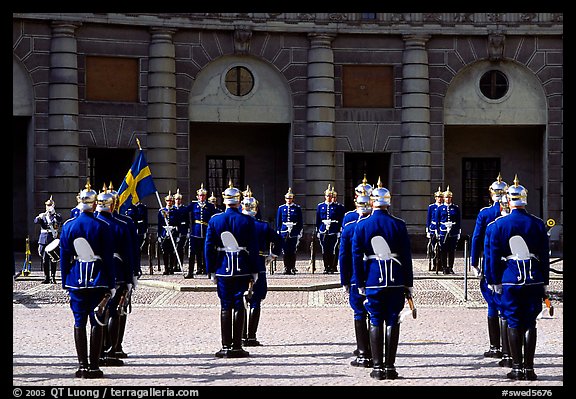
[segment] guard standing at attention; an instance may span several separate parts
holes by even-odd
[[[233,358],[246,357],[250,354],[242,348],[242,342],[246,313],[244,305],[244,293],[248,290],[250,281],[257,283],[259,275],[257,267],[259,248],[254,218],[241,213],[239,208],[240,204],[240,192],[230,181],[229,186],[223,193],[223,201],[226,206],[225,212],[214,215],[208,223],[205,244],[206,266],[209,276],[217,285],[217,291],[221,306],[221,313],[220,317],[221,329],[222,349],[214,354],[217,358]]]
[[[357,357],[351,363],[352,366],[361,367],[373,367],[370,346],[368,324],[368,313],[364,304],[365,296],[361,295],[358,290],[358,286],[354,278],[352,259],[352,238],[358,221],[370,215],[371,211],[370,195],[371,191],[367,192],[365,187],[361,187],[360,192],[356,189],[357,194],[355,200],[356,210],[347,212],[344,217],[344,225],[340,239],[339,259],[340,267],[340,281],[345,290],[349,295],[349,303],[354,313],[354,328],[357,347],[355,353]]]
[[[53,261],[51,256],[45,250],[47,246],[55,240],[58,239],[59,229],[62,224],[63,219],[61,214],[55,212],[55,203],[51,196],[45,203],[45,211],[34,218],[34,223],[40,225],[40,232],[38,242],[38,253],[41,259],[41,263],[45,278],[42,284],[56,283],[55,274],[56,276],[57,260]]]
[[[180,261],[183,263],[184,261],[184,250],[186,246],[188,238],[188,234],[190,225],[190,219],[189,210],[187,206],[183,205],[183,197],[178,188],[174,196],[174,207],[176,211],[177,224],[177,228],[176,233],[174,237],[175,240]],[[175,265],[175,272],[182,272],[179,265]]]
[[[400,331],[399,317],[404,305],[405,297],[411,297],[413,288],[413,268],[409,235],[404,221],[391,215],[388,211],[391,201],[390,191],[383,187],[379,178],[377,187],[373,189],[371,196],[372,204],[372,215],[358,220],[352,239],[352,257],[354,278],[361,294],[366,296],[365,306],[369,316],[369,329],[370,345],[373,362],[373,369],[369,376],[377,380],[398,378],[395,363]]]
[[[461,215],[459,207],[453,203],[453,194],[448,186],[446,191],[443,193],[444,203],[438,207],[436,212],[437,228],[437,236],[440,246],[440,256],[443,270],[443,274],[454,274],[453,268],[454,264],[456,247],[460,238],[461,230]]]
[[[291,186],[284,196],[285,204],[279,206],[276,215],[276,230],[282,239],[282,248],[284,268],[284,275],[296,274],[296,256],[298,244],[303,231],[303,213],[300,205],[294,203],[294,195]]]
[[[166,206],[158,210],[158,236],[163,256],[164,268],[163,275],[173,274],[177,263],[174,245],[176,243],[178,223],[178,217],[176,208],[174,206],[174,198],[170,191],[165,198]]]
[[[489,253],[485,271],[487,284],[497,293],[501,293],[501,303],[503,314],[508,324],[508,337],[512,361],[512,369],[506,376],[514,380],[536,380],[537,376],[534,371],[534,361],[537,339],[536,319],[542,309],[542,303],[548,289],[550,268],[549,257],[549,241],[545,224],[541,219],[527,212],[526,208],[528,192],[525,187],[519,184],[519,179],[515,175],[514,184],[507,189],[507,196],[511,214],[496,219],[490,226],[488,249]]]
[[[259,246],[258,267],[258,278],[253,286],[251,294],[247,298],[249,306],[249,313],[247,316],[247,322],[246,335],[243,340],[244,346],[260,346],[261,344],[257,339],[256,335],[259,323],[261,312],[261,303],[266,297],[267,292],[266,263],[270,262],[275,258],[277,258],[281,250],[281,238],[271,226],[267,222],[257,218],[258,210],[258,201],[252,195],[250,188],[248,186],[242,201],[242,213],[254,218],[257,238]]]
[[[484,247],[486,229],[489,223],[501,216],[501,206],[500,201],[503,195],[505,195],[508,185],[503,181],[500,172],[497,178],[490,186],[489,191],[492,202],[492,205],[482,208],[477,215],[475,227],[472,235],[470,255],[471,257],[470,263],[476,275],[480,277],[480,290],[487,304],[488,312],[487,321],[489,342],[490,346],[488,351],[484,352],[484,357],[501,358],[503,355],[501,343],[501,326],[505,321],[500,319],[494,292],[489,289],[483,275],[483,271],[485,264],[485,256],[480,264],[480,260]],[[507,341],[506,337],[502,337],[502,342]]]
[[[62,288],[68,291],[70,299],[70,306],[74,316],[74,339],[79,365],[75,375],[79,378],[102,378],[103,374],[99,367],[99,360],[101,351],[103,335],[103,327],[102,316],[105,311],[109,298],[115,294],[115,273],[113,263],[113,236],[109,223],[94,216],[97,194],[87,182],[85,189],[80,192],[80,202],[78,206],[81,212],[76,218],[69,219],[63,224],[60,242],[60,264],[62,280]],[[88,356],[88,346],[86,330],[88,318],[91,324],[90,345],[90,351]]]
[[[196,273],[206,275],[206,269],[204,249],[208,222],[213,215],[219,212],[214,205],[206,200],[207,193],[202,182],[200,187],[196,192],[196,196],[197,200],[192,202],[188,206],[188,211],[190,215],[190,224],[189,241],[190,245],[189,252],[189,267],[188,272],[185,278],[193,278],[194,270],[194,265],[196,262]]]
[[[337,256],[336,247],[337,247],[345,211],[343,207],[335,202],[335,192],[329,183],[327,190],[325,190],[325,201],[317,205],[316,214],[316,231],[321,247],[324,266],[324,274],[334,274],[337,270]]]

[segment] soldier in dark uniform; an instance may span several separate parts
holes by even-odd
[[[399,316],[404,306],[405,296],[412,297],[413,270],[410,241],[405,222],[389,214],[388,209],[390,205],[390,192],[383,187],[379,178],[377,187],[373,189],[371,196],[372,204],[372,215],[357,221],[352,240],[352,257],[354,278],[361,294],[366,295],[365,306],[369,316],[369,333],[373,364],[373,370],[369,375],[375,379],[395,379],[399,377],[395,369],[395,363],[400,331]]]
[[[479,211],[472,237],[470,254],[471,258],[470,263],[476,275],[480,277],[480,289],[483,296],[487,303],[488,311],[488,318],[487,320],[490,349],[484,353],[484,357],[499,358],[503,357],[504,345],[501,346],[501,325],[506,322],[499,317],[498,308],[493,291],[489,290],[485,279],[482,272],[484,268],[485,257],[482,260],[482,264],[479,263],[484,246],[486,228],[492,221],[501,216],[501,206],[500,201],[502,197],[506,192],[508,185],[502,179],[500,173],[495,181],[489,186],[489,192],[493,203],[489,206],[483,208]],[[507,337],[502,334],[502,344],[507,341]],[[506,347],[506,353],[508,357],[508,352]]]
[[[133,238],[128,222],[113,215],[115,204],[115,197],[105,187],[97,197],[96,218],[107,222],[110,226],[113,239],[113,263],[115,278],[115,294],[111,298],[108,304],[108,320],[104,336],[104,342],[100,362],[100,366],[122,366],[124,362],[116,357],[116,350],[120,336],[120,313],[124,313],[124,302],[133,286],[135,265],[136,262],[134,248],[137,244],[133,242]]]
[[[146,205],[141,202],[137,202],[136,204],[131,204],[126,210],[125,215],[129,216],[133,221],[136,227],[136,229],[138,240],[136,244],[139,249],[139,256],[146,241],[148,230],[148,209]],[[141,259],[140,255],[138,259]]]
[[[248,187],[242,200],[242,213],[255,218],[255,225],[257,238],[259,247],[258,268],[258,278],[253,287],[252,295],[248,298],[249,308],[249,313],[247,319],[248,324],[243,342],[245,346],[259,346],[261,345],[256,336],[261,313],[261,302],[265,299],[267,291],[266,263],[277,257],[281,251],[282,239],[270,225],[266,222],[257,218],[258,210],[258,202],[252,195],[252,193]]]
[[[446,191],[443,193],[444,199],[444,203],[438,207],[436,212],[437,226],[437,235],[440,246],[440,256],[443,270],[443,274],[454,274],[453,268],[454,264],[455,254],[457,244],[460,238],[461,230],[461,214],[458,206],[452,203],[453,195],[448,186]]]
[[[62,216],[55,211],[55,204],[51,196],[45,203],[45,212],[41,213],[34,219],[34,223],[40,225],[40,233],[38,241],[38,252],[41,259],[41,263],[45,278],[42,284],[56,283],[55,276],[56,274],[57,262],[52,260],[48,253],[45,250],[49,244],[58,238],[58,232],[63,220]]]
[[[181,262],[184,262],[184,250],[186,246],[188,239],[188,234],[190,226],[190,219],[189,210],[187,206],[182,204],[183,199],[182,195],[177,188],[177,191],[174,195],[174,207],[177,213],[177,231],[174,237],[177,247],[177,251]],[[177,264],[176,267],[175,272],[182,272],[182,271]]]
[[[356,210],[347,212],[344,217],[343,224],[344,225],[340,239],[339,259],[340,265],[340,278],[341,284],[349,295],[349,302],[354,314],[354,326],[357,348],[355,352],[357,357],[351,363],[352,366],[361,367],[372,367],[372,358],[369,339],[369,332],[367,323],[368,319],[368,315],[364,303],[365,297],[359,293],[357,284],[354,278],[352,262],[352,239],[358,219],[359,220],[371,214],[370,194],[366,191],[366,187],[359,186],[361,191],[358,194],[358,187],[355,200]],[[370,192],[373,190],[369,187]]]
[[[217,290],[221,306],[221,327],[222,349],[215,354],[216,357],[238,358],[250,356],[242,347],[242,342],[246,313],[244,305],[244,293],[248,290],[251,279],[257,284],[258,276],[258,258],[259,248],[254,218],[241,213],[239,208],[240,204],[240,191],[233,186],[231,180],[229,186],[223,193],[223,197],[226,208],[225,212],[214,215],[208,223],[205,245],[206,264],[207,270],[211,278],[217,285]]]
[[[173,274],[176,267],[176,253],[174,249],[174,245],[176,242],[176,237],[178,225],[178,217],[176,208],[174,206],[174,198],[170,191],[165,198],[166,206],[162,208],[158,211],[158,235],[162,252],[164,265],[164,275]]]
[[[520,184],[516,175],[513,183],[506,191],[511,214],[497,219],[489,225],[488,241],[486,248],[489,252],[485,269],[486,282],[497,293],[501,293],[501,308],[508,323],[508,336],[513,368],[506,376],[514,380],[536,380],[537,376],[534,371],[534,359],[537,338],[536,319],[542,309],[542,301],[547,292],[549,281],[549,243],[545,223],[539,218],[527,212],[525,208],[527,204],[527,190]]]
[[[290,186],[284,197],[286,203],[278,207],[275,220],[277,233],[282,237],[282,248],[284,268],[284,274],[288,275],[292,274],[296,274],[296,256],[299,240],[302,235],[303,223],[303,216],[301,206],[294,203],[294,195]]]
[[[194,265],[196,262],[196,270],[197,274],[206,274],[206,269],[204,247],[208,222],[212,216],[219,212],[213,204],[206,201],[207,193],[202,182],[201,187],[196,192],[196,196],[197,200],[190,203],[187,208],[188,213],[190,216],[190,222],[189,241],[190,245],[189,252],[189,267],[188,272],[185,278],[193,278],[194,272]]]
[[[336,247],[337,247],[345,211],[343,207],[339,204],[335,203],[334,196],[335,192],[329,184],[325,194],[325,201],[317,205],[316,216],[316,231],[321,247],[325,274],[329,273],[331,274],[336,272],[337,256]]]
[[[101,312],[106,305],[105,300],[106,296],[114,295],[115,288],[115,273],[113,265],[113,236],[109,223],[95,217],[94,212],[96,205],[96,194],[87,182],[86,189],[81,191],[79,207],[81,213],[75,218],[68,219],[63,225],[60,241],[60,264],[63,289],[67,290],[70,298],[70,306],[74,316],[74,337],[79,366],[75,375],[79,378],[101,378],[103,374],[99,367],[99,361],[101,350],[103,334],[103,324],[101,320],[97,320],[96,309]],[[90,345],[89,355],[86,329],[88,318],[91,324]],[[83,238],[88,244],[88,249],[80,245]]]
[[[443,193],[439,185],[438,191],[434,193],[435,202],[429,205],[427,210],[426,231],[426,236],[429,240],[428,245],[430,263],[431,265],[433,259],[434,267],[440,260],[435,258],[434,251],[438,241],[437,238],[437,222],[436,218],[437,214],[436,212],[438,207],[443,204]]]

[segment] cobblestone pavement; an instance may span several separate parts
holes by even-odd
[[[41,284],[41,271],[33,270],[31,276],[16,278],[13,287],[13,386],[105,386],[123,387],[146,386],[160,387],[265,386],[357,386],[425,387],[430,386],[455,387],[497,387],[496,394],[502,397],[504,388],[516,389],[542,387],[560,393],[564,386],[563,353],[563,274],[553,274],[550,285],[555,313],[553,318],[545,317],[539,320],[535,365],[538,380],[513,382],[504,377],[509,370],[498,366],[496,361],[482,356],[488,345],[485,304],[479,291],[477,278],[464,280],[464,259],[457,259],[454,275],[445,276],[428,271],[427,260],[414,259],[414,300],[418,310],[417,320],[406,316],[402,324],[396,366],[401,379],[376,381],[369,377],[370,370],[349,366],[355,346],[352,312],[347,303],[347,297],[340,287],[338,275],[313,274],[307,269],[308,261],[300,260],[297,264],[298,274],[291,276],[280,274],[283,265],[278,261],[278,272],[268,276],[269,292],[264,302],[258,337],[264,346],[247,349],[251,357],[242,359],[218,359],[213,356],[220,347],[219,305],[214,286],[205,276],[185,280],[181,274],[165,276],[155,270],[153,275],[144,274],[133,296],[133,309],[128,319],[124,348],[129,354],[123,367],[102,367],[106,377],[97,381],[72,378],[77,365],[73,339],[73,317],[60,284]],[[562,261],[554,264],[556,270],[562,270]],[[548,391],[533,394],[548,397]]]

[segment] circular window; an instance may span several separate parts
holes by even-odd
[[[254,86],[254,78],[251,72],[246,68],[242,66],[235,66],[229,70],[226,74],[225,79],[225,85],[227,89],[232,95],[239,96],[244,96],[251,92]]]
[[[483,74],[481,78],[480,77],[479,87],[482,94],[489,99],[496,100],[500,99],[505,96],[508,91],[509,87],[508,79],[505,74],[498,70],[490,70]]]

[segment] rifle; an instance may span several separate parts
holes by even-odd
[[[313,234],[312,237],[310,245],[310,267],[312,274],[314,274],[316,269],[316,264],[315,243],[315,234]]]

